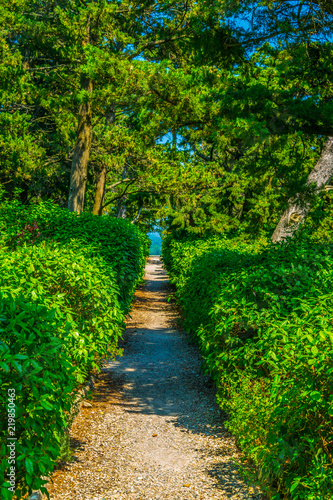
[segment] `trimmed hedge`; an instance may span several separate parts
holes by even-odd
[[[83,382],[91,371],[97,368],[101,357],[109,351],[114,352],[123,326],[124,314],[118,301],[119,289],[116,280],[115,272],[100,258],[96,256],[87,258],[86,253],[90,254],[89,249],[76,248],[76,243],[66,247],[51,241],[45,241],[36,246],[26,246],[17,248],[14,252],[4,249],[0,251],[0,289],[4,297],[10,296],[14,298],[24,296],[28,301],[43,305],[55,311],[57,319],[62,321],[56,336],[62,339],[67,353],[76,369],[75,371],[78,382]]]
[[[259,468],[260,476],[264,484],[269,485],[271,498],[280,499],[324,500],[333,498],[333,376],[333,296],[332,285],[333,263],[333,245],[297,240],[281,245],[247,245],[237,240],[217,239],[177,241],[170,236],[163,242],[163,259],[177,289],[176,293],[183,310],[185,326],[196,337],[204,357],[207,371],[212,374],[218,388],[218,402],[229,414],[228,428],[234,433],[240,446]]]
[[[59,437],[66,427],[73,391],[93,370],[98,370],[104,356],[113,356],[117,351],[117,343],[123,329],[124,319],[130,308],[135,289],[142,277],[145,261],[149,251],[149,239],[134,226],[125,221],[85,214],[79,216],[47,203],[26,207],[17,202],[2,203],[0,210],[0,382],[2,390],[0,397],[0,473],[1,499],[10,500],[13,494],[9,489],[7,440],[8,436],[7,410],[8,406],[8,389],[15,393],[16,429],[16,494],[19,498],[33,489],[43,488],[40,477],[50,475],[61,448]]]
[[[0,382],[1,386],[0,409],[0,482],[1,499],[6,500],[12,498],[14,491],[19,499],[32,488],[45,490],[42,485],[46,482],[40,477],[49,475],[59,455],[60,447],[59,437],[66,426],[66,412],[69,412],[72,399],[72,392],[75,386],[75,377],[70,358],[63,348],[63,342],[58,336],[58,332],[62,327],[62,321],[56,318],[55,312],[35,303],[31,303],[21,296],[14,299],[10,295],[6,298],[0,297]],[[11,454],[8,445],[15,443]],[[6,440],[15,436],[15,441]],[[13,477],[10,477],[10,472],[14,472]]]
[[[39,244],[39,240],[48,239],[57,242],[66,248],[74,244],[76,248],[82,248],[86,253],[87,258],[97,256],[103,259],[113,270],[116,274],[116,280],[120,291],[119,299],[124,314],[128,312],[138,282],[142,276],[146,258],[149,253],[150,243],[148,236],[144,234],[134,225],[127,221],[106,216],[101,217],[95,216],[90,213],[85,213],[78,215],[49,202],[45,202],[27,207],[18,202],[2,203],[0,214],[0,234],[4,243],[12,249],[17,247],[22,240],[28,243]],[[32,231],[23,229],[29,225]],[[33,229],[36,223],[37,230]],[[36,237],[40,232],[40,238]]]

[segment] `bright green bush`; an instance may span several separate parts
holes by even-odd
[[[4,298],[0,295],[0,469],[0,492],[2,500],[9,500],[13,495],[11,488],[16,489],[16,495],[20,498],[30,489],[40,489],[45,481],[40,478],[50,472],[59,453],[60,446],[58,437],[66,426],[66,414],[70,409],[73,389],[75,385],[75,375],[69,358],[63,347],[63,342],[58,336],[58,331],[62,329],[62,321],[58,319],[55,311],[31,302],[21,296]],[[8,464],[9,452],[8,444],[15,442],[15,463],[10,462],[9,467],[15,467],[15,485],[10,483]],[[7,438],[13,436],[18,439],[9,442]],[[15,419],[10,418],[15,410]],[[10,396],[15,396],[12,401]]]
[[[61,328],[58,328],[58,337],[63,339],[64,348],[76,369],[76,375],[79,382],[83,382],[90,371],[97,368],[101,358],[109,352],[115,353],[118,339],[122,329],[124,316],[118,301],[118,289],[115,272],[98,256],[90,257],[91,249],[78,247],[75,241],[66,248],[58,243],[50,241],[45,241],[36,246],[24,245],[13,251],[6,249],[0,250],[0,288],[4,296],[23,296],[28,300],[45,306],[56,311],[57,320],[61,320]]]
[[[217,383],[219,403],[227,410],[230,416],[228,427],[235,434],[241,447],[258,465],[262,481],[272,486],[273,498],[312,499],[331,499],[333,495],[333,423],[333,318],[331,312],[333,305],[332,277],[333,269],[333,245],[295,240],[286,245],[269,246],[263,247],[243,244],[236,240],[208,240],[176,241],[169,237],[164,241],[163,254],[165,262],[177,287],[177,295],[184,311],[185,326],[196,336],[205,359],[206,367]]]
[[[113,355],[117,350],[117,342],[123,328],[125,315],[129,310],[136,286],[141,281],[150,240],[133,225],[125,221],[85,214],[79,216],[48,203],[25,207],[17,202],[3,203],[0,207],[0,285],[3,314],[0,318],[0,378],[1,384],[0,445],[1,455],[0,478],[1,498],[10,500],[12,493],[6,486],[8,468],[6,442],[8,435],[6,414],[7,388],[15,388],[17,417],[16,430],[16,494],[20,496],[32,489],[39,489],[42,484],[40,476],[49,476],[62,448],[58,438],[63,432],[75,388],[83,382],[91,371],[99,369],[103,357]]]
[[[0,209],[0,235],[3,243],[12,249],[17,247],[21,242],[20,234],[28,224],[33,227],[36,222],[38,230],[33,233],[32,243],[38,245],[40,240],[49,239],[56,241],[67,248],[74,244],[76,249],[81,247],[89,258],[97,256],[103,259],[107,265],[111,267],[116,274],[116,279],[119,289],[119,301],[124,313],[129,312],[135,289],[142,276],[146,258],[149,253],[150,239],[145,235],[134,225],[127,221],[106,216],[101,217],[86,213],[78,215],[49,202],[45,202],[27,207],[18,202],[3,202]],[[24,239],[28,245],[31,241],[29,231],[25,231],[26,235]],[[40,238],[35,237],[40,233]]]

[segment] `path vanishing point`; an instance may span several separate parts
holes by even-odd
[[[176,328],[177,311],[173,303],[167,301],[170,290],[168,279],[159,257],[152,256],[148,259],[144,284],[137,289],[135,301],[124,337],[124,355],[106,363],[95,386],[91,406],[83,407],[73,423],[71,434],[75,460],[62,466],[53,473],[53,484],[49,486],[50,500],[170,500],[214,499],[225,500],[256,500],[264,498],[259,489],[245,484],[237,472],[235,462],[241,458],[233,437],[223,426],[224,416],[215,401],[215,391],[208,377],[203,375],[200,369],[202,360],[197,348],[185,333]]]

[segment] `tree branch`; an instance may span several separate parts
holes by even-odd
[[[147,43],[141,47],[135,52],[127,57],[128,60],[131,60],[141,54],[143,50],[170,42],[176,40],[187,37],[188,35],[187,33],[186,35],[182,35],[171,37],[165,39],[154,41],[149,42]]]
[[[190,144],[197,156],[198,156],[202,159],[207,162],[212,162],[213,160],[209,157],[199,152],[196,147],[194,143],[192,144]]]
[[[132,181],[134,179],[125,178],[127,179],[120,180],[122,181],[117,181],[117,182],[109,186],[105,189],[105,192],[107,192],[111,190],[115,187],[123,183]],[[135,180],[138,178],[136,177],[134,180]]]
[[[141,205],[136,216],[131,223],[134,224],[137,222],[141,214],[142,208],[143,210],[143,205]]]
[[[304,221],[312,206],[311,201],[303,200],[300,194],[297,194],[293,200],[289,200],[289,204],[287,208],[284,212],[277,225],[271,238],[273,243],[280,242],[288,237],[292,237],[297,230]],[[314,168],[310,173],[306,182],[306,187],[316,187],[315,191],[319,191],[323,189],[325,185],[329,182],[333,175],[333,137],[328,137],[325,145],[320,157],[317,162]],[[330,186],[326,186],[328,191]]]
[[[177,105],[177,102],[173,101],[169,98],[164,97],[159,91],[154,88],[150,86],[149,88],[159,97],[164,101],[170,103],[168,104],[172,104],[173,106]]]
[[[109,205],[115,201],[122,198],[126,193],[129,187],[135,182],[136,178],[133,180],[130,181],[132,182],[129,182],[122,193],[122,194],[115,197],[111,200],[107,202],[107,203],[103,205],[102,209]]]

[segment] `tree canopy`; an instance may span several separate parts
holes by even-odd
[[[252,234],[272,233],[288,201],[300,193],[320,206],[329,205],[330,196],[315,189],[306,181],[322,152],[327,139],[333,134],[332,71],[332,34],[333,11],[329,2],[298,1],[236,2],[217,0],[213,2],[187,0],[145,1],[68,0],[54,1],[2,0],[0,4],[1,33],[0,96],[0,181],[8,197],[19,196],[25,204],[48,198],[74,212],[91,211],[95,214],[124,217],[149,229],[158,219],[162,225],[198,233],[236,231]]]

